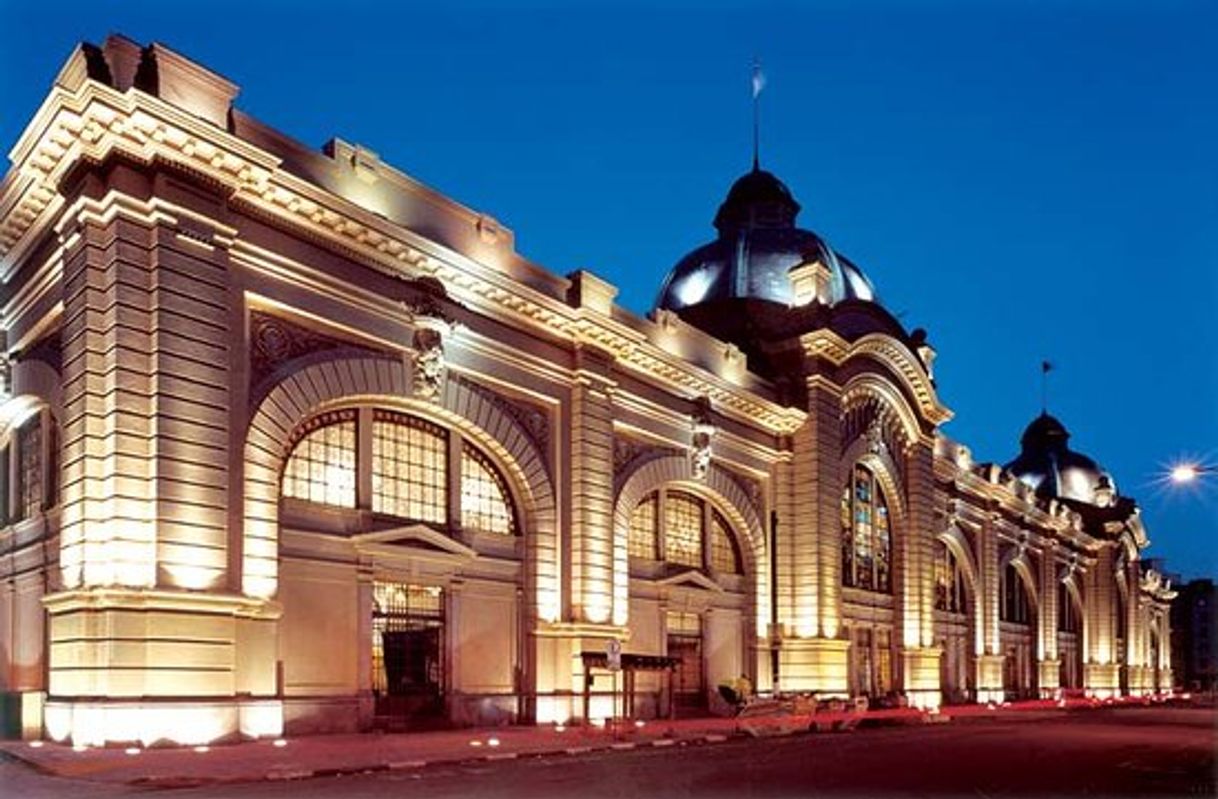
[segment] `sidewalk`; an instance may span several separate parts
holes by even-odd
[[[1081,699],[1063,703],[1045,700],[995,706],[961,705],[928,714],[911,708],[804,715],[777,714],[747,718],[704,718],[683,720],[621,721],[618,727],[584,727],[526,726],[389,734],[371,733],[309,736],[287,739],[280,746],[269,740],[195,748],[153,748],[130,751],[118,748],[76,750],[63,744],[0,741],[0,750],[47,774],[74,779],[154,787],[181,787],[222,783],[296,779],[373,771],[417,769],[432,765],[544,755],[581,755],[590,752],[722,742],[739,735],[770,736],[809,731],[849,730],[861,726],[928,723],[984,718],[1029,719],[1076,709],[1114,705]]]

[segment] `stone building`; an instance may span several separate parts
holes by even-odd
[[[905,698],[917,706],[1085,691],[1096,697],[1168,688],[1166,587],[1139,566],[1147,540],[1137,509],[1100,467],[1068,449],[1066,429],[1048,415],[1033,421],[1012,464],[980,463],[938,430],[952,415],[937,396],[926,333],[906,330],[879,302],[863,270],[795,222],[800,207],[777,177],[756,168],[735,183],[715,218],[716,238],[676,266],[647,319],[614,304],[616,288],[587,271],[555,276],[516,253],[511,230],[392,169],[368,149],[335,139],[318,153],[265,126],[233,106],[238,86],[167,48],[115,37],[74,51],[17,143],[0,190],[0,272],[7,365],[0,415],[5,523],[0,538],[0,692],[22,733],[86,744],[176,742],[431,723],[555,722],[613,713],[608,676],[583,658],[620,640],[625,655],[657,656],[670,669],[635,673],[634,714],[708,712],[720,681],[746,674],[760,690]],[[585,668],[594,677],[585,712]]]
[[[1172,644],[1172,666],[1177,685],[1188,691],[1215,692],[1218,688],[1218,592],[1213,579],[1200,578],[1188,581],[1179,587],[1177,595],[1171,604],[1170,617]]]

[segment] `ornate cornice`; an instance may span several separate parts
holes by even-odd
[[[623,366],[694,396],[707,396],[721,411],[779,433],[792,433],[802,421],[802,412],[758,397],[754,392],[669,354],[648,340],[647,335],[593,310],[575,307],[532,288],[504,271],[466,257],[282,169],[280,158],[135,88],[124,93],[89,79],[73,92],[56,85],[11,153],[15,165],[0,186],[0,279],[7,282],[39,227],[48,223],[60,203],[59,184],[75,163],[84,160],[99,162],[117,152],[144,163],[161,162],[175,165],[228,191],[230,202],[358,257],[363,262],[401,278],[435,277],[473,308],[511,316],[545,334],[572,342],[593,344],[607,351]]]
[[[903,344],[890,336],[880,333],[869,333],[851,343],[830,329],[820,327],[801,336],[800,341],[806,356],[810,358],[822,358],[837,366],[855,357],[868,356],[890,367],[916,402],[918,411],[925,420],[935,427],[951,420],[953,413],[938,398],[933,383],[915,355]]]

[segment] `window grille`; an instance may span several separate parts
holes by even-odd
[[[322,414],[311,420],[302,430],[285,466],[282,482],[282,496],[323,504],[354,508],[356,500],[356,420],[354,411],[348,410]]]
[[[443,429],[424,420],[391,411],[375,410],[374,415],[372,441],[372,508],[374,512],[441,525],[447,522],[447,434]]]
[[[507,488],[500,474],[482,453],[465,444],[462,449],[461,498],[462,528],[509,535],[515,534],[515,523],[508,498]]]

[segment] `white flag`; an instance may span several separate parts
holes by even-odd
[[[765,85],[765,77],[759,62],[755,62],[752,75],[752,93],[753,99],[756,99],[762,91]]]

